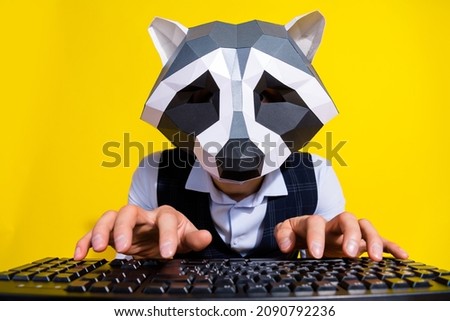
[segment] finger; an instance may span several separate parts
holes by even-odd
[[[113,231],[114,245],[115,249],[119,252],[124,253],[131,247],[132,243],[133,235],[133,229],[137,224],[141,224],[145,221],[149,221],[147,217],[150,212],[143,209],[139,207],[132,205],[127,205],[120,209],[114,224],[114,233]]]
[[[299,219],[300,221],[301,217],[297,217],[295,218],[289,219],[277,224],[274,230],[274,236],[281,251],[287,253],[293,250],[296,242],[296,235],[293,229],[290,221]],[[299,231],[300,234],[303,231]]]
[[[361,237],[361,233],[360,226],[356,218],[352,213],[344,212],[339,215],[330,221],[328,233],[332,233],[337,234],[342,233],[343,238],[342,243],[342,249],[345,255],[352,257],[358,256],[359,252]]]
[[[399,259],[407,259],[409,256],[409,254],[399,246],[397,244],[383,239],[384,248],[385,252],[390,253],[395,257]]]
[[[117,212],[113,211],[106,211],[100,218],[97,222],[92,231],[91,245],[94,251],[99,252],[104,251],[109,244],[110,236],[114,226],[115,220],[117,216]]]
[[[361,230],[362,236],[366,242],[366,249],[369,255],[372,260],[378,261],[382,260],[383,254],[383,241],[374,227],[367,219],[359,219],[359,223]]]
[[[85,258],[91,245],[91,243],[92,231],[89,231],[86,235],[79,240],[76,245],[74,255],[74,260],[81,260]]]
[[[321,258],[323,255],[325,247],[325,234],[326,222],[321,216],[317,215],[311,215],[306,222],[306,236],[308,248],[309,253],[315,258]]]
[[[325,221],[321,216],[315,215],[306,215],[303,216],[292,218],[278,224],[275,229],[274,234],[281,251],[286,253],[292,251],[296,245],[300,247],[306,246],[311,255],[318,259],[323,256],[325,244]]]
[[[188,251],[192,250],[195,251],[200,251],[202,250],[210,244],[212,240],[212,236],[210,232],[206,230],[198,230],[187,233],[184,237],[183,243],[184,243],[187,249],[185,250]]]
[[[172,258],[176,252],[179,243],[178,232],[178,227],[179,219],[177,213],[177,211],[170,207],[162,206],[158,208],[156,220],[156,224],[159,230],[159,245],[160,253],[163,258]]]

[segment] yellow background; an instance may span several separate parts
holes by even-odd
[[[449,158],[449,47],[450,13],[448,1],[395,1],[389,0],[367,1],[356,0],[290,1],[149,1],[80,0],[74,1],[2,1],[0,5],[0,102],[1,110],[0,205],[0,270],[47,256],[71,256],[76,242],[105,210],[120,208],[126,202],[131,176],[140,156],[136,148],[131,150],[130,166],[106,167],[101,164],[112,160],[102,152],[103,145],[112,141],[123,143],[125,133],[131,140],[145,144],[154,141],[153,150],[161,148],[162,136],[139,118],[142,108],[161,67],[160,60],[147,33],[147,26],[156,15],[178,21],[189,27],[216,19],[236,23],[256,19],[285,24],[298,15],[319,9],[327,21],[323,41],[313,63],[341,113],[326,126],[314,141],[325,145],[326,132],[332,132],[333,146],[342,140],[347,142],[339,153],[348,166],[333,163],[344,189],[349,210],[372,221],[383,235],[400,243],[414,259],[450,269],[449,244],[450,205],[448,200],[450,176],[447,162]],[[105,253],[91,255],[112,257],[113,251]],[[327,157],[324,149],[315,152]]]

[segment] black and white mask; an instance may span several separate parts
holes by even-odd
[[[141,118],[159,129],[174,145],[194,153],[204,169],[217,179],[241,182],[262,176],[280,167],[291,153],[298,150],[311,140],[321,127],[339,113],[311,64],[313,58],[321,40],[324,26],[324,18],[320,13],[315,12],[296,18],[285,26],[259,21],[252,21],[235,25],[221,22],[212,22],[188,29],[177,22],[156,18],[148,28],[163,63],[163,68],[145,105]]]

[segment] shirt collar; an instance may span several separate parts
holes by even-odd
[[[286,185],[280,169],[277,169],[267,174],[264,179],[261,187],[257,193],[253,194],[238,202],[232,199],[216,188],[209,174],[201,167],[197,159],[191,170],[185,186],[186,189],[200,192],[209,193],[213,202],[220,204],[234,204],[245,207],[253,207],[262,203],[265,197],[272,196],[284,196],[288,194]]]

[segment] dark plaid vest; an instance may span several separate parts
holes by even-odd
[[[205,229],[210,231],[213,237],[212,243],[206,248],[199,252],[192,252],[179,256],[185,258],[218,258],[241,257],[241,255],[231,249],[223,241],[215,229],[210,212],[210,200],[209,193],[198,192],[184,189],[191,168],[195,162],[194,156],[179,149],[170,149],[162,152],[159,165],[157,198],[159,206],[164,205],[170,205],[182,213],[199,229]],[[286,184],[288,195],[268,198],[266,215],[263,222],[264,226],[263,236],[260,244],[245,257],[263,257],[278,258],[289,257],[296,254],[287,255],[280,252],[273,234],[273,230],[276,224],[292,217],[314,213],[317,205],[317,187],[311,155],[306,153],[293,153],[280,168]]]

